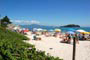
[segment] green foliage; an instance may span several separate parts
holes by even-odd
[[[7,27],[8,24],[11,24],[10,19],[6,16],[2,19],[1,20],[1,26],[3,27]]]
[[[40,51],[36,51],[36,50],[35,46],[27,43],[23,42],[23,40],[27,40],[28,38],[20,34],[13,32],[12,32],[8,30],[4,30],[1,26],[0,29],[0,60],[62,60],[58,58],[55,58],[52,56],[45,55],[45,52]],[[32,49],[29,49],[30,48]]]
[[[62,27],[81,27],[79,25],[73,24],[67,24],[69,25],[61,26]]]

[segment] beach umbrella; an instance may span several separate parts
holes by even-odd
[[[37,31],[43,31],[43,29],[39,28],[38,27]]]
[[[45,32],[48,30],[44,29],[42,30]]]
[[[55,29],[55,32],[61,32],[61,29]]]
[[[71,31],[66,32],[69,34],[75,34],[75,32]]]
[[[37,28],[33,28],[34,33],[36,30],[37,32]]]
[[[90,34],[90,32],[81,32],[84,34]]]
[[[28,30],[24,30],[24,32],[30,32]]]
[[[76,32],[87,32],[85,30],[79,29],[80,30],[76,30]]]
[[[24,31],[25,32],[29,32],[29,29],[26,28]]]

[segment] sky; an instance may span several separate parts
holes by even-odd
[[[90,26],[90,0],[0,0],[0,16],[1,18],[7,15],[14,24],[34,24],[32,23],[38,24],[49,25],[53,25],[57,26],[59,25],[63,26],[61,25],[73,24],[77,24],[81,26]]]

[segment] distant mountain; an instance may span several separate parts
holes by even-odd
[[[22,27],[31,29],[32,30],[34,28],[40,28],[45,29],[49,29],[60,28],[56,26],[48,26],[36,24],[32,24],[30,25],[21,25]]]
[[[29,25],[20,25],[25,28],[29,28],[31,30],[34,28],[40,28],[49,30],[50,29],[60,28],[65,27],[81,27],[79,25],[71,24],[70,24],[63,26],[49,26],[36,24],[33,24]]]
[[[73,24],[67,24],[69,25],[61,26],[62,27],[81,27],[79,25]]]

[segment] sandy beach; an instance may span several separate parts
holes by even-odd
[[[73,48],[73,44],[60,43],[60,41],[63,39],[52,37],[39,36],[43,39],[39,41],[32,40],[32,36],[30,35],[25,35],[31,39],[31,40],[25,42],[35,45],[36,49],[38,50],[45,51],[45,52],[50,54],[52,56],[59,57],[65,60],[72,60],[72,54]],[[90,60],[90,41],[79,41],[79,44],[76,44],[76,60]]]

